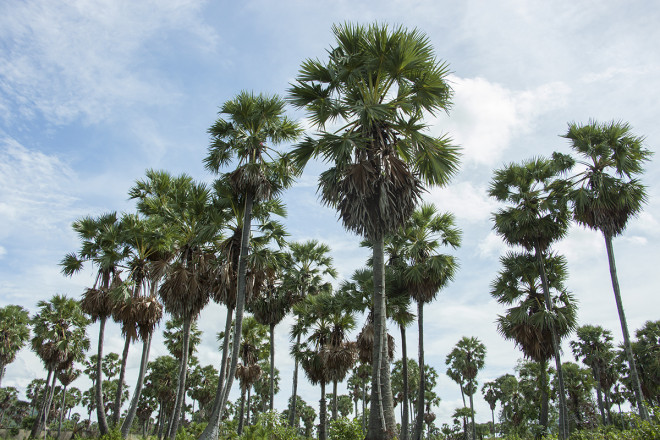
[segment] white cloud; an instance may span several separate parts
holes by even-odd
[[[463,181],[443,188],[433,188],[429,190],[429,194],[424,197],[433,203],[442,211],[447,210],[451,210],[460,222],[479,223],[484,223],[490,220],[491,214],[497,207],[497,203],[488,196],[485,186],[481,185],[477,185],[473,182],[467,181]]]
[[[433,132],[443,131],[449,133],[458,145],[462,146],[463,161],[468,164],[492,165],[498,162],[515,137],[529,132],[535,127],[538,117],[545,112],[563,105],[570,90],[568,86],[560,82],[547,83],[533,89],[523,90],[510,90],[499,84],[491,82],[483,78],[462,78],[451,75],[450,80],[455,91],[454,104],[449,117],[443,116],[438,119],[438,123],[432,128]]]
[[[507,244],[494,232],[490,231],[485,239],[481,240],[477,247],[478,251],[478,255],[483,258],[490,258],[497,257],[503,254],[508,248]]]
[[[74,174],[70,168],[56,156],[32,151],[10,138],[0,139],[0,187],[4,188],[0,194],[0,238],[13,235],[17,229],[46,232],[53,229],[56,223],[71,216],[70,208],[76,199],[71,194],[71,190]]]
[[[215,34],[200,18],[201,3],[182,0],[135,2],[109,0],[94,2],[80,0],[76,2],[61,2],[15,1],[4,4],[0,16],[0,37],[6,43],[0,51],[0,92],[4,99],[13,101],[17,113],[28,117],[42,116],[53,123],[66,123],[80,117],[89,122],[96,122],[104,119],[118,107],[127,108],[134,104],[146,102],[155,105],[168,103],[177,95],[176,88],[166,80],[165,75],[148,69],[145,61],[154,56],[152,52],[163,51],[168,42],[163,39],[163,31],[183,30],[196,36],[200,48],[214,47],[217,43]],[[153,42],[159,44],[150,51],[144,46]]]
[[[0,247],[0,258],[3,258],[7,253],[7,251],[5,247],[1,246]]]

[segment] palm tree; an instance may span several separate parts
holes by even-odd
[[[321,389],[321,394],[319,414],[320,419],[319,432],[319,440],[327,440],[327,418],[326,385],[333,382],[333,414],[336,414],[337,382],[343,380],[357,359],[355,344],[346,340],[347,333],[355,327],[355,321],[352,315],[344,311],[341,302],[330,293],[322,293],[314,296],[308,296],[300,303],[294,306],[304,324],[294,327],[293,333],[295,337],[299,333],[307,338],[303,343],[293,346],[292,351],[293,356],[298,359],[310,382],[315,385],[320,383]]]
[[[571,349],[576,360],[582,359],[584,364],[590,367],[595,380],[599,410],[601,414],[603,424],[605,425],[609,422],[606,418],[602,395],[603,387],[603,381],[606,377],[606,371],[612,367],[612,363],[614,359],[614,348],[612,342],[613,338],[610,331],[604,329],[600,326],[585,325],[577,328],[576,335],[579,340],[570,342]]]
[[[58,431],[57,438],[60,438],[62,422],[64,414],[65,406],[65,402],[67,390],[68,385],[69,385],[81,375],[81,371],[70,366],[68,368],[61,370],[57,373],[57,377],[63,386],[61,402],[60,407],[60,412],[58,424]]]
[[[133,286],[132,294],[127,297],[116,306],[114,311],[122,322],[133,322],[135,326],[135,337],[142,341],[143,347],[137,381],[128,411],[121,428],[122,438],[127,438],[137,412],[143,387],[148,362],[152,336],[155,329],[162,317],[163,308],[156,294],[159,281],[163,274],[162,267],[156,263],[167,259],[165,255],[168,245],[167,228],[161,228],[157,218],[142,219],[137,215],[125,215],[122,220],[124,235],[123,241],[129,245],[129,254],[127,258],[127,265],[130,271],[128,276]]]
[[[62,295],[54,295],[50,301],[39,301],[37,305],[39,310],[31,321],[33,329],[33,336],[31,340],[31,347],[42,361],[48,372],[45,384],[46,388],[43,401],[29,437],[37,438],[42,430],[47,424],[47,418],[51,406],[55,385],[56,376],[59,371],[70,368],[73,362],[80,361],[84,358],[84,353],[89,347],[89,340],[86,334],[86,328],[89,322],[85,316],[78,302]]]
[[[368,438],[392,438],[396,431],[391,385],[386,377],[389,367],[386,344],[384,236],[403,225],[412,213],[421,197],[424,183],[431,185],[444,185],[457,170],[458,154],[448,138],[435,138],[425,134],[423,115],[449,109],[451,90],[445,80],[448,70],[446,65],[437,61],[427,37],[418,30],[409,31],[402,27],[392,29],[376,24],[368,26],[345,24],[332,27],[337,44],[328,51],[328,62],[312,59],[304,61],[295,83],[290,90],[290,103],[309,112],[309,121],[321,131],[316,139],[308,137],[291,152],[296,162],[301,167],[312,157],[322,157],[333,166],[321,174],[319,184],[322,202],[337,209],[345,228],[367,238],[373,243],[375,348],[372,363],[374,373]],[[340,128],[329,132],[327,125],[337,122]]]
[[[520,245],[528,251],[535,251],[546,309],[551,314],[553,309],[545,270],[544,255],[553,243],[566,235],[569,224],[569,210],[567,204],[568,182],[558,179],[560,175],[568,170],[573,164],[573,160],[567,156],[554,153],[552,159],[538,158],[526,161],[519,165],[510,164],[496,171],[489,190],[489,195],[509,205],[493,214],[494,228],[507,244],[514,246]],[[549,322],[558,379],[560,416],[559,421],[559,440],[568,439],[568,428],[566,422],[566,405],[561,366],[559,336],[554,328],[554,319]]]
[[[6,366],[15,360],[17,354],[30,338],[29,316],[28,311],[22,307],[17,305],[8,305],[0,309],[0,385],[4,374]]]
[[[553,292],[550,301],[552,308],[549,312],[547,307],[538,264],[535,257],[528,253],[519,254],[509,253],[500,259],[502,268],[491,288],[491,294],[499,303],[509,307],[504,315],[499,315],[497,321],[498,330],[505,339],[513,340],[527,358],[539,363],[542,371],[541,376],[542,382],[539,386],[541,390],[541,400],[540,425],[547,427],[548,421],[548,385],[547,380],[548,360],[556,355],[553,331],[559,341],[568,336],[576,326],[577,312],[575,301],[564,285],[567,275],[566,262],[564,257],[551,254],[544,257],[544,265],[547,281],[547,290]]]
[[[241,388],[241,392],[239,418],[237,432],[239,436],[242,434],[245,420],[244,414],[246,393],[261,376],[262,372],[261,368],[258,364],[260,357],[260,351],[266,351],[267,327],[261,324],[253,317],[247,317],[244,321],[242,329],[243,335],[239,355],[242,362],[238,366],[236,372],[236,376],[239,380]]]
[[[434,205],[428,204],[423,204],[420,209],[416,210],[400,233],[401,237],[404,241],[404,255],[407,265],[404,271],[404,280],[410,296],[418,303],[418,324],[419,344],[418,349],[419,365],[424,365],[423,324],[423,310],[424,304],[431,302],[442,288],[453,279],[458,266],[456,259],[450,255],[438,254],[440,246],[450,246],[455,249],[460,246],[461,238],[461,231],[456,227],[453,215],[447,213],[439,215]],[[420,385],[416,411],[417,415],[413,439],[418,440],[423,436],[425,383],[423,368],[420,368]]]
[[[617,275],[612,242],[613,238],[622,234],[629,220],[639,214],[647,200],[646,188],[636,177],[642,173],[644,163],[650,159],[653,153],[643,146],[644,138],[633,135],[629,124],[621,122],[600,123],[590,120],[586,125],[571,123],[564,137],[571,141],[571,147],[584,159],[578,162],[585,167],[583,172],[575,176],[575,187],[571,194],[574,210],[574,218],[579,224],[601,232],[605,239],[613,289],[623,335],[625,350],[630,367],[634,391],[639,414],[644,420],[648,420],[648,415],[643,402],[643,395],[632,351],[629,333]]]
[[[301,301],[308,296],[330,291],[331,287],[330,283],[325,280],[329,278],[334,278],[338,275],[333,265],[329,246],[316,240],[309,240],[305,242],[289,242],[290,256],[289,268],[284,272],[284,288],[291,298],[291,306]],[[294,366],[291,402],[297,402],[297,392],[299,363],[296,357]],[[289,408],[289,425],[293,427],[296,419],[297,406],[292,404]],[[302,333],[298,332],[295,336],[295,344],[299,346]],[[301,318],[294,308],[294,316],[297,322],[301,323]]]
[[[131,197],[138,199],[138,209],[147,215],[160,217],[163,224],[170,228],[168,233],[172,235],[172,244],[171,257],[164,269],[164,280],[158,292],[166,311],[183,322],[183,342],[179,373],[178,389],[174,407],[174,412],[167,430],[167,436],[174,440],[180,419],[184,396],[188,362],[190,337],[192,325],[203,308],[210,299],[211,260],[215,259],[210,244],[219,239],[219,234],[225,219],[211,208],[212,195],[210,189],[204,184],[195,182],[187,175],[173,177],[165,172],[158,172],[149,170],[146,180],[138,181],[129,193]]]
[[[226,175],[235,193],[242,195],[244,203],[240,250],[237,269],[236,314],[234,327],[230,370],[219,403],[215,407],[208,425],[199,438],[207,440],[217,437],[219,422],[231,389],[232,382],[236,371],[240,346],[242,320],[246,301],[246,279],[253,203],[271,199],[291,183],[291,173],[289,168],[268,145],[295,140],[301,131],[298,124],[288,119],[284,114],[285,102],[277,96],[257,95],[245,91],[238,94],[235,98],[224,103],[219,113],[228,119],[219,118],[210,129],[212,140],[208,155],[205,160],[206,168],[216,173],[236,159],[236,168]]]
[[[494,435],[495,433],[495,426],[494,411],[498,400],[497,386],[495,382],[485,382],[482,387],[482,393],[485,401],[488,403],[491,410],[492,419],[492,423],[491,434]]]
[[[103,344],[106,320],[111,315],[114,305],[110,297],[110,289],[121,285],[119,264],[126,257],[126,250],[121,241],[121,230],[116,212],[110,212],[95,218],[89,216],[78,219],[72,225],[82,243],[78,254],[72,253],[65,256],[61,262],[62,272],[65,276],[70,276],[82,270],[85,262],[90,262],[96,267],[97,273],[93,287],[86,289],[81,302],[82,309],[94,322],[99,321],[99,332],[97,358],[97,377],[101,378],[101,362],[103,355]],[[97,379],[95,393],[98,425],[102,436],[109,431],[104,409],[102,381]]]
[[[470,398],[470,407],[472,422],[472,434],[474,439],[476,439],[476,427],[474,419],[474,411],[473,396],[477,388],[477,384],[475,380],[478,371],[485,366],[486,346],[474,337],[463,337],[456,345],[447,357],[446,364],[455,364],[457,366],[461,376],[467,383],[466,389]]]

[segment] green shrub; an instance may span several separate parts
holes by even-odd
[[[352,440],[361,439],[364,434],[363,434],[360,421],[356,419],[351,420],[345,417],[341,417],[336,420],[331,421],[328,436],[329,440]]]
[[[241,438],[248,440],[286,440],[299,438],[299,437],[294,428],[288,426],[278,411],[269,411],[259,415],[254,426],[248,427]]]
[[[122,437],[121,432],[119,428],[115,428],[113,429],[112,429],[106,434],[99,437],[99,440],[122,440]]]

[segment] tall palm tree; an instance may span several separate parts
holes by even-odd
[[[289,242],[290,256],[289,268],[284,272],[284,288],[291,298],[291,305],[298,303],[308,296],[330,291],[331,287],[330,283],[325,280],[329,278],[335,278],[337,274],[333,264],[329,246],[316,240],[309,240],[305,242]],[[297,402],[297,392],[299,363],[297,358],[294,358],[294,366],[291,403]],[[293,427],[296,419],[297,405],[291,404],[289,408],[289,425]],[[296,345],[300,344],[301,332],[294,336]],[[301,321],[300,317],[294,308],[294,316],[297,322]]]
[[[554,335],[560,340],[568,336],[576,326],[577,312],[575,301],[564,285],[567,275],[566,262],[563,257],[551,254],[544,257],[544,265],[547,281],[546,285],[551,295],[552,308],[549,313],[546,303],[544,289],[538,264],[535,257],[528,253],[509,253],[500,259],[502,268],[491,288],[491,295],[501,304],[509,306],[505,315],[499,315],[497,321],[498,330],[506,339],[513,340],[527,358],[539,363],[542,371],[541,375],[542,383],[538,386],[541,390],[541,409],[539,422],[541,426],[547,427],[549,390],[547,380],[548,361],[556,355]]]
[[[76,220],[72,225],[81,240],[80,252],[67,254],[60,263],[62,273],[66,276],[71,276],[81,270],[86,262],[91,262],[96,268],[96,278],[93,286],[85,290],[81,303],[82,310],[91,318],[93,322],[99,321],[99,332],[97,358],[97,377],[101,379],[101,362],[103,355],[103,344],[106,320],[111,315],[114,305],[110,295],[111,287],[118,287],[121,283],[119,276],[120,270],[119,265],[126,255],[126,249],[121,240],[121,229],[116,212],[110,212],[95,218],[88,216]],[[95,397],[97,412],[97,420],[101,435],[106,434],[109,430],[104,409],[102,380],[96,380]]]
[[[462,337],[447,357],[447,364],[455,363],[458,367],[461,376],[467,383],[467,388],[470,400],[470,407],[472,422],[472,438],[476,439],[476,427],[474,417],[474,407],[473,396],[477,388],[477,384],[475,379],[479,370],[485,366],[486,346],[474,337]]]
[[[570,342],[571,349],[576,360],[582,360],[584,364],[590,367],[595,380],[599,410],[601,414],[602,422],[605,426],[608,422],[606,417],[602,394],[604,381],[607,369],[612,368],[612,364],[615,356],[612,342],[613,338],[610,331],[606,330],[602,326],[585,325],[577,328],[576,332],[577,340]]]
[[[89,340],[86,334],[86,327],[90,323],[84,315],[79,302],[61,295],[54,295],[50,301],[39,301],[37,305],[40,310],[32,317],[33,336],[31,340],[31,347],[42,361],[48,372],[45,384],[46,388],[45,396],[34,424],[30,436],[37,439],[42,429],[47,425],[47,418],[51,406],[55,385],[56,376],[59,371],[70,368],[74,361],[83,361],[85,352],[89,347]]]
[[[324,203],[337,209],[345,228],[373,241],[375,347],[372,362],[374,373],[368,438],[391,438],[397,434],[390,381],[386,378],[389,367],[386,344],[384,236],[405,224],[421,197],[424,183],[431,185],[444,185],[457,170],[458,154],[448,138],[435,138],[425,134],[424,115],[447,110],[450,104],[451,89],[445,80],[448,70],[446,65],[437,61],[428,39],[422,32],[401,27],[392,29],[376,24],[368,26],[345,24],[334,26],[335,46],[330,49],[327,63],[313,58],[304,61],[296,81],[290,89],[290,102],[308,111],[310,121],[320,132],[316,138],[308,137],[294,148],[292,155],[301,168],[310,158],[321,156],[332,166],[320,175],[319,188]],[[328,131],[327,126],[336,122],[340,128]]]
[[[224,218],[211,208],[212,192],[205,184],[195,182],[187,175],[174,177],[165,172],[148,170],[146,180],[138,181],[128,194],[133,198],[138,199],[138,210],[147,215],[161,217],[163,225],[167,225],[172,238],[171,256],[164,269],[164,280],[160,286],[158,292],[165,309],[174,317],[183,320],[183,344],[179,372],[178,389],[174,407],[174,412],[167,430],[167,436],[173,440],[179,425],[184,396],[189,353],[190,332],[193,323],[210,299],[211,261],[215,258],[210,244],[219,240]]]
[[[460,246],[461,238],[461,231],[456,227],[453,215],[448,213],[438,214],[434,204],[423,204],[419,209],[415,211],[400,233],[403,242],[404,250],[403,254],[407,264],[404,270],[404,280],[410,296],[418,303],[418,328],[419,340],[418,353],[420,366],[424,366],[423,321],[423,312],[424,304],[431,302],[436,296],[439,290],[446,286],[449,281],[453,280],[458,264],[453,256],[438,253],[441,246],[450,246],[455,249]],[[423,434],[424,412],[425,404],[424,369],[420,367],[420,384],[417,402],[417,417],[413,436],[414,440],[420,439]]]
[[[623,233],[629,220],[639,214],[647,200],[646,188],[636,177],[643,172],[643,165],[653,154],[643,146],[644,138],[634,135],[629,124],[621,122],[599,123],[595,120],[583,125],[571,123],[564,137],[570,140],[571,146],[581,157],[579,163],[585,167],[583,172],[575,176],[575,187],[571,195],[574,217],[579,224],[602,233],[605,240],[613,289],[623,335],[625,350],[630,367],[634,391],[639,414],[644,420],[648,420],[648,415],[643,402],[643,396],[631,346],[630,338],[617,275],[612,240]]]
[[[508,205],[494,213],[494,228],[507,244],[514,246],[521,246],[528,251],[535,251],[546,310],[551,314],[553,310],[545,268],[544,255],[549,249],[552,243],[566,236],[570,220],[570,214],[567,202],[569,183],[558,178],[575,163],[570,157],[554,153],[552,159],[537,158],[526,161],[521,164],[510,164],[501,169],[496,170],[488,192],[490,196]],[[559,439],[563,440],[568,438],[566,403],[561,365],[559,337],[555,328],[555,320],[550,319],[549,324],[557,371],[559,395]]]
[[[6,366],[15,360],[16,356],[22,347],[26,344],[30,337],[29,316],[28,311],[18,305],[8,305],[0,309],[0,385],[4,374]]]
[[[239,258],[237,271],[236,314],[232,340],[232,349],[230,370],[219,403],[215,407],[208,425],[200,437],[205,440],[215,439],[222,413],[229,394],[237,366],[241,335],[241,329],[246,300],[246,279],[253,203],[271,199],[291,183],[291,169],[268,144],[276,145],[280,143],[295,140],[301,131],[300,126],[285,116],[285,102],[277,96],[270,96],[243,91],[233,99],[224,103],[220,111],[221,116],[209,130],[212,140],[205,162],[207,169],[219,174],[222,167],[229,166],[233,160],[237,168],[226,174],[234,192],[243,196],[244,205]]]

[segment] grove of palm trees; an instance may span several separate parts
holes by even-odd
[[[380,21],[335,23],[323,51],[303,59],[281,94],[246,86],[234,90],[208,119],[206,148],[198,148],[195,168],[152,166],[132,177],[121,205],[75,213],[68,230],[72,244],[49,269],[72,287],[63,293],[44,288],[37,304],[3,299],[0,316],[0,426],[11,439],[25,429],[29,438],[176,439],[388,439],[660,439],[660,318],[652,298],[629,326],[630,291],[639,291],[629,265],[616,258],[620,243],[642,245],[628,234],[658,193],[645,174],[653,159],[652,145],[632,124],[621,120],[588,118],[556,127],[554,151],[527,148],[520,156],[507,156],[488,169],[487,183],[475,189],[487,209],[478,221],[486,223],[497,251],[474,246],[472,224],[461,214],[474,199],[453,194],[455,181],[476,170],[468,149],[451,132],[457,85],[451,60],[443,60],[437,41],[420,29]],[[576,267],[571,237],[577,232],[599,237],[578,250],[604,267]],[[607,275],[608,290],[591,289],[571,276],[577,272],[588,279]],[[325,233],[318,212],[343,229],[342,238]],[[28,352],[36,365],[21,374],[17,354]],[[594,302],[611,304],[609,315],[596,316],[587,308]],[[336,258],[338,248],[349,246],[350,258]],[[306,199],[307,210],[289,208]],[[15,378],[39,370],[39,377]]]

